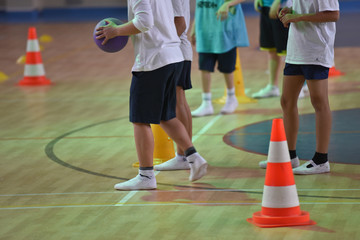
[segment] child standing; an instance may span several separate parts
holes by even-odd
[[[177,84],[176,91],[176,115],[178,119],[182,122],[185,127],[190,138],[192,138],[192,118],[190,109],[185,96],[185,90],[192,89],[191,78],[191,66],[193,54],[192,47],[190,42],[187,37],[187,33],[190,25],[190,0],[172,0],[174,11],[175,18],[174,20],[177,31],[181,41],[180,47],[182,51],[184,58],[183,67]],[[155,170],[163,171],[168,170],[187,170],[191,168],[184,154],[184,150],[177,146],[176,156],[174,158],[167,161],[161,164],[154,166]]]
[[[316,122],[316,151],[313,158],[302,165],[293,169],[294,174],[314,174],[330,172],[330,166],[328,160],[328,147],[330,138],[332,118],[328,98],[328,78],[329,68],[332,67],[334,60],[334,45],[336,29],[335,23],[339,17],[339,5],[338,0],[293,0],[293,4],[292,8],[285,8],[280,11],[279,18],[286,28],[290,25],[286,60],[286,65],[284,71],[283,90],[281,100],[286,135],[291,158],[296,157],[296,144],[299,122],[297,104],[298,97],[306,78],[312,104],[315,110]]]
[[[237,47],[249,46],[245,21],[240,3],[245,0],[214,0],[204,1],[196,0],[195,22],[191,36],[193,44],[196,44],[196,49],[199,54],[199,68],[201,72],[202,86],[202,102],[201,106],[192,112],[192,116],[198,117],[213,114],[214,111],[211,100],[211,74],[214,70],[216,62],[218,63],[218,69],[224,76],[227,89],[227,94],[226,103],[220,112],[225,114],[234,112],[239,103],[235,95],[234,80],[234,74],[237,50]]]
[[[260,49],[268,52],[268,63],[269,81],[266,87],[261,89],[257,92],[251,95],[254,98],[262,98],[275,97],[280,96],[280,93],[278,85],[278,81],[280,77],[281,73],[281,69],[283,69],[283,62],[282,57],[286,55],[286,51],[288,35],[288,28],[285,28],[277,16],[281,6],[287,3],[287,0],[254,0],[254,6],[255,10],[261,13],[260,18]]]
[[[153,168],[153,160],[154,140],[150,124],[159,124],[172,139],[185,151],[185,155],[190,167],[190,181],[198,180],[206,174],[207,162],[196,151],[183,124],[176,117],[176,84],[184,58],[180,48],[180,41],[174,23],[173,7],[171,1],[165,0],[128,0],[128,14],[129,22],[119,26],[109,25],[98,28],[98,39],[104,38],[103,44],[113,37],[124,35],[131,35],[135,53],[135,62],[132,69],[133,75],[130,90],[130,120],[133,124],[135,141],[139,164],[139,174],[134,178],[128,181],[116,184],[114,188],[118,190],[136,190],[155,189],[157,186]]]

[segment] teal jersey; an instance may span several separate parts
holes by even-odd
[[[196,45],[197,52],[204,53],[214,53],[218,54],[227,52],[235,47],[244,47],[249,46],[249,42],[247,32],[244,15],[240,4],[237,5],[231,8],[229,12],[228,17],[225,21],[218,20],[215,14],[224,2],[224,0],[196,0],[195,23]]]
[[[273,5],[274,0],[263,0],[263,6],[266,7],[271,7],[272,3]]]

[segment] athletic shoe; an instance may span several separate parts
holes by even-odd
[[[190,113],[194,117],[199,117],[203,116],[212,115],[214,112],[213,107],[211,103],[212,102],[208,103],[202,102],[202,103],[199,108],[198,108]]]
[[[226,102],[224,106],[221,110],[221,113],[224,114],[228,114],[233,113],[236,109],[238,105],[238,102],[236,97],[234,96],[229,98],[228,99],[227,97]]]
[[[190,166],[185,156],[181,156],[177,155],[175,157],[161,164],[157,165],[154,166],[154,169],[158,171],[164,171],[181,170],[189,170],[190,168]]]
[[[309,90],[307,85],[303,85],[303,86],[299,94],[299,98],[298,96],[299,99],[303,98],[309,94]]]
[[[275,97],[280,96],[280,92],[278,87],[273,85],[268,84],[266,87],[253,94],[252,93],[252,98],[264,98]]]
[[[114,185],[114,188],[117,190],[121,190],[125,191],[128,190],[148,190],[155,189],[157,188],[156,179],[154,175],[152,176],[146,176],[139,173],[136,177],[129,180],[125,182],[119,183]]]
[[[326,173],[330,172],[330,166],[328,161],[325,163],[317,165],[312,161],[314,160],[310,160],[308,161],[302,165],[292,170],[294,174],[302,175],[315,174]]]
[[[207,172],[207,165],[208,165],[205,159],[203,158],[196,152],[187,157],[186,156],[188,163],[189,161],[190,169],[190,173],[189,180],[191,181],[195,181],[203,177]]]
[[[296,168],[299,167],[300,163],[298,157],[296,157],[290,160],[291,162],[292,168]],[[267,167],[267,161],[263,161],[259,162],[259,164],[260,168],[266,169]]]

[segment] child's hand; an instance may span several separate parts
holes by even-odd
[[[97,35],[96,39],[100,39],[105,38],[103,42],[102,41],[102,45],[104,45],[111,39],[118,36],[117,34],[117,30],[116,26],[118,26],[114,23],[109,21],[107,25],[106,26],[100,27],[97,29],[96,30],[96,35]]]
[[[192,44],[192,45],[196,46],[196,38],[195,33],[194,33],[190,35],[190,40]]]
[[[217,19],[223,21],[227,19],[228,18],[229,8],[229,3],[227,2],[225,2],[218,10],[216,13]]]
[[[257,12],[261,12],[260,9],[263,5],[263,1],[261,0],[254,0],[254,8]]]
[[[281,18],[287,14],[292,12],[292,9],[287,7],[283,8],[278,14],[278,18]]]
[[[296,14],[286,14],[280,18],[280,21],[283,23],[284,27],[288,28],[289,27],[289,23],[293,22],[297,22],[299,21],[298,19],[298,15]]]

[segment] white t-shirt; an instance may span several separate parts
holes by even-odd
[[[174,13],[175,17],[179,16],[185,18],[186,26],[186,30],[184,31],[180,37],[181,41],[181,43],[180,47],[182,51],[184,58],[184,60],[188,61],[192,61],[193,55],[192,47],[190,42],[187,37],[188,29],[189,31],[190,21],[190,0],[172,0],[173,5],[174,9]]]
[[[336,25],[335,22],[328,22],[318,23],[301,21],[296,23],[291,23],[290,26],[287,47],[287,51],[286,62],[293,64],[309,64],[320,65],[331,68],[334,64],[334,45],[336,29]],[[293,12],[299,14],[304,14],[321,12],[326,11],[339,11],[339,5],[338,0],[293,0]]]
[[[128,21],[132,20],[134,25],[141,33],[132,36],[131,38],[134,46],[135,56],[135,62],[131,71],[151,71],[160,68],[169,64],[184,61],[183,55],[180,48],[180,40],[177,34],[174,22],[174,18],[173,7],[171,1],[165,0],[128,0]]]

